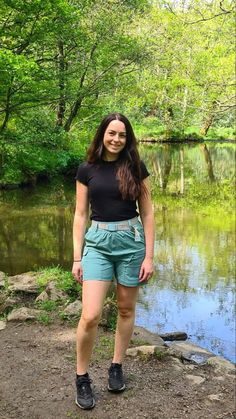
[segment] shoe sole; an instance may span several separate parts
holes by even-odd
[[[109,387],[109,383],[108,385],[108,391],[115,393],[119,393],[124,391],[126,389],[126,385],[125,384],[119,389],[114,389]]]
[[[75,402],[78,407],[84,410],[90,410],[94,408],[95,406],[95,401],[93,398],[93,404],[91,406],[85,407],[79,404],[76,398],[75,401]]]

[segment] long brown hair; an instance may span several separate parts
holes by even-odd
[[[87,153],[87,161],[90,163],[98,163],[102,161],[104,150],[103,140],[106,129],[112,120],[118,120],[124,123],[126,130],[126,143],[124,148],[121,152],[117,161],[117,170],[116,174],[119,184],[119,189],[124,200],[136,200],[140,195],[142,186],[141,185],[141,176],[140,159],[137,147],[137,142],[130,122],[125,116],[119,113],[112,113],[104,117],[97,129],[96,133]]]

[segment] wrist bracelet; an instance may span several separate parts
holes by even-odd
[[[81,262],[81,258],[80,260],[74,260],[74,262]]]

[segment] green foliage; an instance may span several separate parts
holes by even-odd
[[[56,301],[49,300],[45,301],[40,301],[36,303],[37,307],[38,307],[43,310],[50,312],[56,310],[57,306],[58,308],[58,302]]]
[[[147,137],[165,139],[191,138],[196,140],[203,138],[234,138],[233,126],[234,120],[234,20],[233,7],[230,0],[224,0],[225,13],[217,0],[199,2],[194,0],[187,6],[179,2],[136,0],[119,2],[112,0],[81,1],[55,0],[10,1],[0,0],[0,22],[2,43],[0,57],[0,184],[34,183],[39,176],[51,177],[58,173],[72,173],[84,154],[95,128],[103,115],[112,111],[121,111],[135,122],[138,138]]]
[[[41,269],[39,269],[40,273],[37,282],[40,287],[44,287],[51,281],[55,281],[58,288],[59,289],[65,292],[70,296],[73,301],[77,298],[78,298],[78,294],[81,294],[81,285],[76,282],[71,273],[67,271],[65,271],[61,268],[57,266],[58,267],[53,267]]]
[[[45,325],[48,325],[52,323],[52,321],[51,317],[47,314],[42,313],[37,316],[37,320],[40,324],[41,323]]]

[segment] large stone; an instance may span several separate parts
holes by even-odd
[[[5,329],[6,327],[6,322],[1,320],[0,321],[0,331]]]
[[[186,360],[194,364],[205,364],[210,357],[214,357],[212,353],[198,346],[191,343],[185,342],[180,342],[176,343],[176,342],[172,344],[171,343],[169,353],[175,356],[175,352],[177,357],[179,357],[179,353],[181,358]]]
[[[178,332],[172,332],[160,334],[158,335],[165,341],[176,341],[178,340],[183,341],[187,340],[188,337],[186,333],[184,332],[180,332],[180,331]]]
[[[223,371],[229,374],[234,374],[235,372],[235,365],[229,361],[225,359],[218,356],[214,357],[210,357],[207,362],[209,364],[213,366],[217,371],[221,372]]]
[[[0,308],[0,313],[2,313],[13,307],[21,302],[21,298],[19,296],[16,296],[12,297],[8,297],[1,303]]]
[[[71,303],[64,309],[63,313],[68,316],[78,316],[80,313],[82,309],[82,302],[78,300],[77,300],[72,303]]]
[[[47,292],[44,290],[36,299],[35,301],[38,302],[48,301],[49,300],[49,296]]]
[[[135,343],[137,342],[138,343],[151,345],[160,346],[166,346],[165,342],[163,340],[158,334],[150,332],[144,328],[139,326],[135,326],[131,340]]]
[[[37,294],[39,290],[39,287],[36,281],[39,275],[38,273],[30,272],[22,274],[8,277],[8,287],[9,291],[16,292],[21,292]]]
[[[57,288],[55,282],[51,281],[50,281],[47,286],[45,290],[49,297],[49,300],[55,301],[68,298],[68,295],[63,291]]]
[[[128,356],[132,356],[134,357],[141,354],[144,355],[152,355],[156,354],[159,356],[164,355],[166,351],[166,348],[162,346],[148,345],[142,345],[140,346],[126,349],[126,355]]]
[[[26,307],[20,307],[22,308],[13,309],[11,313],[8,315],[7,320],[10,321],[18,321],[33,320],[37,319],[37,318],[42,312],[41,310],[31,309],[30,309]]]
[[[6,287],[5,286],[5,273],[1,271],[0,272],[0,288]]]

